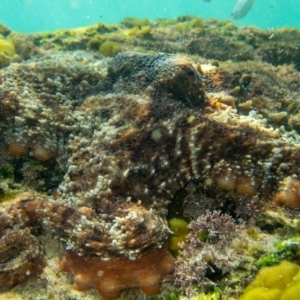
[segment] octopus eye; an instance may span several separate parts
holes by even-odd
[[[188,81],[193,83],[195,80],[195,72],[191,70],[186,73],[187,75],[187,77]]]
[[[187,75],[190,76],[195,76],[195,75],[194,71],[191,70],[187,72]]]

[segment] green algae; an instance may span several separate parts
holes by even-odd
[[[102,43],[104,43],[107,39],[108,38],[102,35],[96,34],[98,35],[93,36],[89,41],[88,40],[87,47],[89,50],[98,51]]]
[[[282,241],[278,241],[275,245],[272,251],[261,256],[260,257],[257,262],[258,267],[260,268],[262,267],[273,266],[279,263],[284,260],[296,261],[299,259],[300,255],[300,239],[298,236]]]
[[[0,68],[6,67],[7,66],[12,62],[20,61],[19,60],[19,58],[17,54],[16,53],[15,48],[12,42],[2,39],[0,39]]]
[[[181,297],[183,294],[184,293],[180,290],[175,290],[171,291],[166,291],[163,296],[164,298],[162,299],[166,300],[177,300],[181,299]],[[148,300],[162,300],[161,296],[152,296],[148,298],[150,299]]]
[[[206,293],[208,294],[202,293],[196,296],[196,300],[217,300],[222,299],[222,295],[220,289],[216,287],[215,287],[213,291],[214,292]]]
[[[15,53],[15,49],[12,43],[9,42],[5,40],[1,39],[0,40],[0,52],[2,52],[9,56],[13,56]]]
[[[13,179],[14,177],[14,170],[12,166],[10,165],[5,165],[0,167],[0,179]]]
[[[121,45],[115,42],[111,41],[107,41],[103,43],[102,43],[99,49],[99,51],[102,55],[112,57],[116,55],[117,54],[122,51],[122,49]]]

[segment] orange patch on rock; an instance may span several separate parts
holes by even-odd
[[[219,110],[224,110],[228,108],[228,105],[225,104],[220,102],[216,99],[210,99],[209,101],[208,99],[208,103],[212,108],[221,109]]]

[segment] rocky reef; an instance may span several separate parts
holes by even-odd
[[[299,132],[300,74],[292,65],[276,66],[247,56],[248,61],[235,57],[236,62],[224,60],[207,50],[213,60],[208,60],[202,52],[179,54],[158,53],[157,50],[175,53],[180,51],[175,46],[169,51],[157,45],[164,42],[156,36],[167,28],[155,28],[146,20],[128,19],[118,26],[98,25],[83,31],[74,32],[73,37],[81,33],[80,45],[86,50],[65,49],[67,38],[63,39],[62,51],[53,47],[62,33],[24,36],[12,33],[10,38],[22,61],[3,68],[0,73],[0,127],[1,131],[0,188],[1,203],[0,226],[0,290],[10,297],[12,288],[17,293],[28,279],[43,278],[47,283],[29,283],[43,285],[45,297],[49,297],[49,288],[61,275],[49,276],[49,271],[59,267],[73,274],[74,289],[81,290],[97,289],[104,299],[117,299],[124,290],[137,287],[148,296],[158,294],[165,277],[165,290],[177,288],[190,297],[201,292],[209,292],[218,285],[222,290],[222,297],[236,297],[249,282],[259,267],[249,258],[254,252],[257,259],[266,254],[265,244],[289,238],[299,231],[300,183],[299,173],[300,157]],[[176,259],[168,249],[168,239],[172,232],[168,226],[168,219],[175,217],[185,219],[192,230],[179,248]],[[108,45],[101,47],[115,33],[113,43],[117,43],[116,30],[126,30],[129,37],[128,48],[134,50],[133,40],[157,46],[156,53],[141,53],[136,51],[125,51],[124,46],[110,54]],[[173,24],[185,37],[185,26],[204,27],[204,21],[189,18]],[[240,270],[240,287],[235,287],[234,269]],[[86,33],[96,29],[108,34],[105,39],[96,32],[92,37]],[[62,297],[72,297],[71,292],[61,288]],[[53,239],[58,251],[47,250]],[[230,261],[222,252],[226,243],[226,252],[232,255]],[[21,49],[32,49],[29,55],[22,55]],[[285,230],[274,232],[280,222]],[[280,215],[273,224],[274,211]],[[207,288],[207,281],[217,282]],[[139,300],[145,297],[135,291]],[[192,49],[200,49],[195,41]],[[290,259],[295,261],[295,252]],[[89,294],[92,300],[98,297]]]

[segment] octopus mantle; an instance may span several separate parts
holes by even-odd
[[[1,242],[0,282],[2,291],[8,289],[39,272],[43,265],[43,250],[34,234],[43,229],[52,231],[63,241],[68,252],[62,263],[63,268],[70,270],[76,275],[74,260],[101,258],[102,262],[119,260],[138,261],[162,249],[170,232],[166,220],[169,205],[173,195],[190,181],[211,178],[219,188],[250,195],[287,197],[286,192],[291,185],[297,186],[300,161],[300,148],[293,138],[267,125],[259,119],[238,115],[235,110],[215,111],[205,110],[205,96],[202,84],[204,78],[212,93],[216,89],[209,73],[203,73],[198,65],[194,65],[187,60],[166,55],[146,55],[129,52],[122,53],[111,59],[103,59],[83,52],[39,56],[21,64],[13,64],[1,72],[0,114],[2,142],[12,156],[30,155],[39,160],[55,160],[60,169],[66,172],[53,200],[31,194],[24,195],[3,210],[0,216]],[[156,270],[150,271],[158,276],[143,289],[150,294],[155,292],[162,277],[172,270],[173,260],[166,251],[164,252]],[[113,290],[98,288],[106,298],[118,297],[118,291],[129,285]],[[88,285],[76,278],[78,289],[87,289]],[[217,68],[212,67],[210,72],[218,72]],[[298,196],[295,188],[293,196]],[[38,271],[35,265],[41,265]]]

